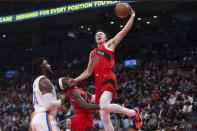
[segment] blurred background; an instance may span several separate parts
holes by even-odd
[[[197,2],[136,2],[131,4],[136,13],[136,17],[132,29],[118,46],[115,52],[115,58],[116,62],[114,69],[118,80],[117,97],[115,102],[128,108],[132,108],[136,106],[140,107],[143,123],[142,131],[196,131],[197,129],[197,42]],[[46,57],[52,66],[53,72],[52,80],[58,92],[60,91],[55,80],[62,76],[76,77],[86,68],[88,61],[90,51],[96,47],[95,39],[95,33],[100,30],[104,31],[109,39],[121,30],[129,18],[121,19],[115,16],[114,9],[115,5],[112,6],[88,9],[62,14],[14,22],[4,23],[0,17],[0,117],[0,131],[27,131],[30,115],[33,109],[32,100],[32,85],[33,79],[31,69],[32,60],[41,56]],[[0,2],[0,16],[9,16],[10,15],[30,12],[38,10],[55,8],[72,4],[77,4],[80,2]],[[110,115],[116,131],[131,131],[135,129],[133,120],[124,115],[112,114]],[[65,112],[58,111],[57,120],[61,129],[64,131],[70,130],[70,120],[74,114],[73,106],[67,101],[65,103],[69,110]],[[94,94],[94,76],[77,85]],[[103,131],[103,126],[97,112],[94,112],[94,131]]]

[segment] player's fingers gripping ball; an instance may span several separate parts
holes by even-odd
[[[120,18],[126,18],[130,13],[131,15],[131,11],[132,9],[130,5],[126,3],[120,3],[116,5],[115,10],[115,14]]]

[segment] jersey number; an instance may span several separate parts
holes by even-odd
[[[34,91],[33,96],[33,105],[38,104],[37,97],[36,98],[36,93]]]
[[[93,60],[93,64],[94,66],[99,63],[99,57],[97,57]]]

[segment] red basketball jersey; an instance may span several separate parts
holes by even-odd
[[[114,75],[113,71],[112,73],[112,68],[113,70],[115,60],[114,59],[114,52],[106,49],[104,45],[103,45],[99,47],[94,49],[91,53],[91,57],[93,61],[94,71],[95,80],[96,79],[100,77],[100,76],[107,75],[107,74],[110,75]]]
[[[73,105],[75,110],[76,115],[77,114],[81,113],[87,115],[92,115],[92,111],[90,110],[86,110],[81,107],[76,101],[71,98],[70,97],[70,92],[74,90],[75,90],[79,91],[81,95],[84,99],[86,102],[90,104],[91,102],[88,98],[88,97],[84,91],[80,88],[74,88],[67,91],[67,96],[69,100]]]
[[[103,45],[99,47],[94,49],[91,53],[91,57],[93,61],[94,70],[95,82],[95,103],[98,104],[99,104],[101,95],[105,91],[111,91],[113,94],[113,101],[116,95],[115,90],[115,89],[117,86],[117,82],[116,78],[115,73],[112,72],[112,68],[113,70],[115,60],[114,59],[114,52],[106,49],[105,46],[106,45]],[[106,86],[105,83],[111,81],[109,82],[113,81],[114,85],[115,86],[111,85],[109,87],[108,83]]]

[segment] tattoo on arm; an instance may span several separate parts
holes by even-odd
[[[110,47],[115,43],[115,40],[112,40],[112,42],[111,40],[107,46]]]
[[[83,107],[86,103],[86,102],[81,95],[81,93],[80,92],[76,90],[72,90],[70,94],[70,98],[76,101],[79,105]]]

